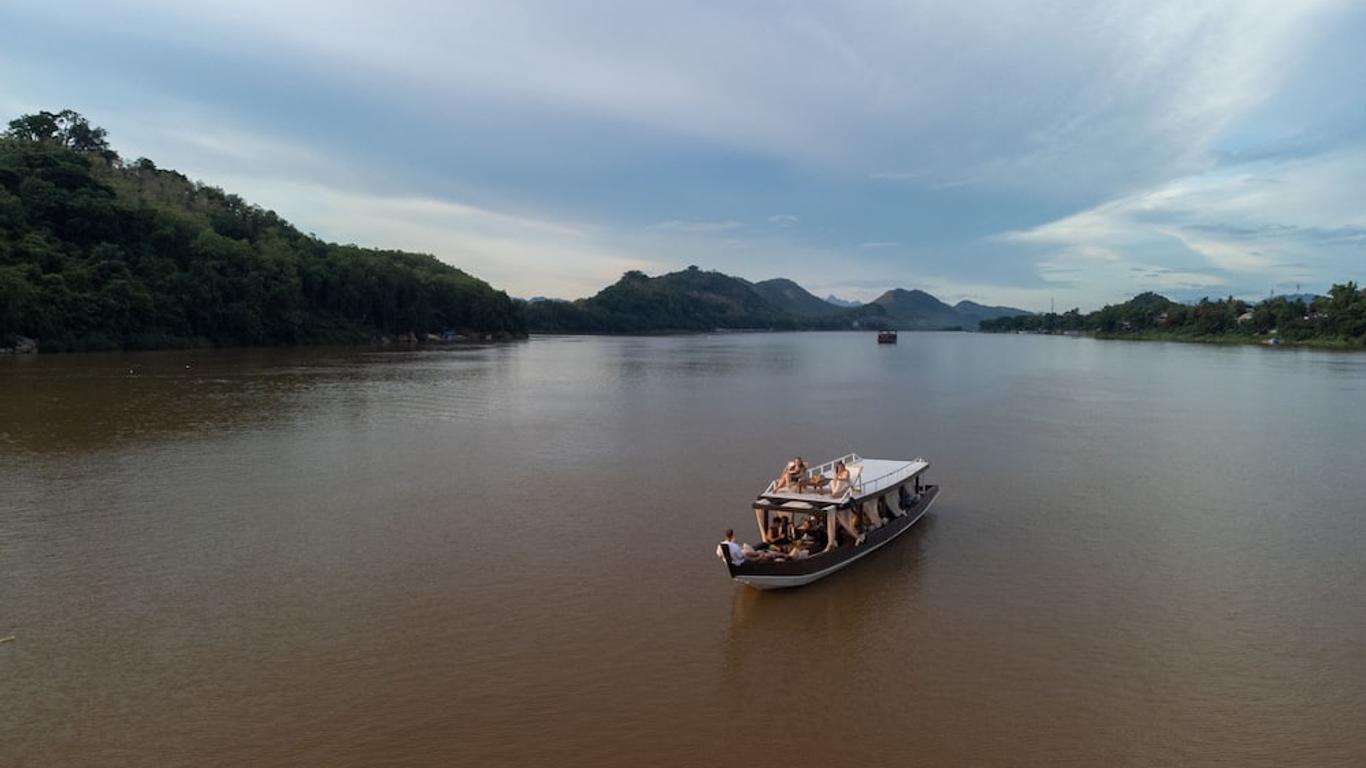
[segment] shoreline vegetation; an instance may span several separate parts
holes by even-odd
[[[526,338],[526,313],[507,294],[429,255],[330,243],[300,231],[270,211],[141,158],[126,164],[108,144],[105,132],[73,111],[20,116],[0,136],[0,350],[12,352],[267,346],[300,344]]]
[[[1329,350],[1366,350],[1366,343],[1334,338],[1314,338],[1292,341],[1284,341],[1276,337],[1262,337],[1238,334],[1214,335],[1190,335],[1178,333],[1149,331],[1140,333],[1114,334],[1094,333],[1090,335],[1094,338],[1102,340],[1125,341],[1153,341],[1232,346],[1269,346],[1289,348],[1307,348]],[[1276,342],[1272,343],[1271,338],[1277,338]]]
[[[1203,299],[1195,304],[1181,304],[1155,293],[1144,293],[1122,304],[1108,305],[1084,316],[1076,308],[1067,312],[995,318],[980,323],[982,332],[1085,335],[1108,340],[1165,341],[1217,344],[1254,344],[1344,350],[1366,350],[1366,292],[1352,281],[1332,286],[1327,295],[1300,294],[1291,296],[1274,296],[1254,304],[1231,297],[1217,300]]]

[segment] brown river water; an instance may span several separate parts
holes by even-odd
[[[1366,355],[1041,337],[906,333],[895,347],[851,333],[539,338],[523,343],[414,351],[335,349],[177,352],[0,359],[0,638],[0,722],[0,766],[703,766],[707,765],[1138,766],[1366,766]],[[844,572],[799,590],[759,593],[730,582],[712,550],[725,526],[755,538],[750,501],[793,453],[818,462],[851,450],[879,458],[927,457],[942,493],[932,512],[905,535]]]

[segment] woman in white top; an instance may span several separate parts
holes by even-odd
[[[842,461],[836,461],[834,468],[834,479],[830,487],[830,493],[832,497],[842,496],[850,486],[850,473],[848,469]]]

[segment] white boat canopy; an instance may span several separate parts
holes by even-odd
[[[929,467],[929,462],[921,458],[909,460],[866,459],[852,452],[840,458],[809,469],[806,474],[807,480],[822,476],[826,478],[825,488],[834,482],[834,466],[841,461],[849,471],[849,487],[838,496],[832,497],[829,493],[788,487],[778,489],[776,479],[760,494],[758,505],[795,512],[812,512],[816,508],[871,496],[895,487],[913,478]]]

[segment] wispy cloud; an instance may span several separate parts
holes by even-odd
[[[886,181],[907,181],[925,178],[928,174],[923,171],[879,171],[868,174],[870,179]]]
[[[1302,277],[1308,264],[1318,264],[1320,273],[1344,280],[1361,262],[1362,234],[1366,234],[1366,210],[1356,203],[1366,180],[1366,150],[1365,146],[1319,156],[1259,161],[1185,177],[1038,226],[1001,235],[1002,241],[1034,247],[1044,254],[1038,265],[1045,280],[1062,264],[1114,279],[1120,266],[1158,286],[1200,288],[1227,285],[1260,287]]]
[[[734,220],[718,220],[708,221],[671,219],[654,224],[653,228],[657,230],[707,234],[733,231],[742,228],[744,223]]]
[[[778,227],[788,227],[796,225],[800,222],[800,217],[792,214],[776,214],[768,217],[767,221],[771,224]]]
[[[326,234],[327,238],[371,247],[394,248],[430,253],[518,296],[545,295],[547,286],[555,288],[551,295],[571,297],[590,295],[631,269],[658,271],[659,263],[603,242],[591,229],[577,225],[508,214],[440,199],[381,196],[310,183],[251,181],[237,178],[235,186],[250,188],[252,197],[266,206],[290,210],[301,227]]]

